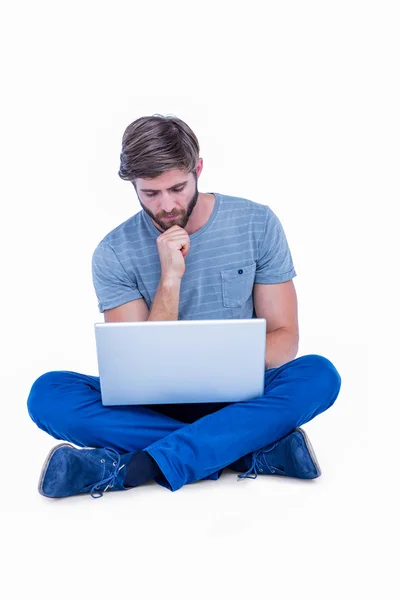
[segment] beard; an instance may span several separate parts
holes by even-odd
[[[195,192],[189,203],[186,211],[174,212],[170,215],[166,215],[166,213],[161,213],[158,215],[156,215],[146,207],[142,203],[138,197],[139,201],[142,208],[150,217],[157,225],[160,228],[164,231],[166,231],[173,226],[177,225],[180,227],[185,228],[194,209],[197,203],[199,194],[198,187],[197,179],[196,177],[195,188]],[[177,218],[167,220],[163,217],[174,215]]]

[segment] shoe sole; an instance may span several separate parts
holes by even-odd
[[[49,464],[52,457],[57,450],[62,447],[67,446],[74,448],[75,447],[71,445],[73,444],[66,443],[62,443],[52,448],[52,449],[49,453],[42,468],[39,480],[38,486],[38,490],[40,494],[46,497],[52,497],[44,493],[43,488],[43,481]]]
[[[305,431],[301,428],[296,428],[295,431],[297,431],[302,435],[308,451],[309,451],[312,460],[317,472],[317,477],[321,475],[321,469],[316,456],[315,452],[307,435]]]

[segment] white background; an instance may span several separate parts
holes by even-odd
[[[11,8],[2,9],[0,38],[2,62],[1,129],[1,286],[2,342],[1,497],[6,574],[2,583],[11,598],[29,593],[42,598],[108,597],[122,594],[137,598],[169,597],[332,598],[382,594],[384,598],[394,597],[388,547],[381,537],[392,530],[390,500],[378,495],[380,469],[386,462],[382,447],[381,404],[389,396],[397,404],[398,394],[383,376],[378,381],[379,396],[371,396],[371,377],[383,355],[390,365],[395,354],[393,298],[387,287],[396,273],[397,259],[391,247],[397,224],[386,208],[399,200],[393,174],[399,163],[399,22],[395,2],[316,1],[278,2],[163,2],[45,1],[13,2]],[[106,233],[140,210],[134,189],[117,175],[122,134],[126,126],[141,115],[174,114],[188,123],[198,137],[204,164],[198,190],[240,196],[271,206],[285,228],[298,277],[294,279],[299,301],[300,345],[298,356],[314,352],[330,358],[342,376],[342,389],[334,407],[305,426],[322,467],[322,477],[310,483],[269,476],[237,482],[235,473],[226,471],[220,480],[195,483],[173,493],[153,483],[125,493],[107,493],[98,501],[87,495],[56,501],[38,495],[37,482],[45,456],[56,442],[32,423],[25,407],[31,385],[40,374],[55,369],[97,374],[93,322],[101,320],[91,278],[91,252]],[[387,333],[385,342],[371,344],[371,333],[380,329]],[[395,413],[385,413],[388,428],[395,420]],[[371,466],[371,457],[378,460],[378,471]]]

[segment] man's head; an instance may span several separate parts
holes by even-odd
[[[144,210],[164,232],[174,225],[185,227],[196,205],[199,193],[197,188],[198,178],[202,170],[203,162],[199,155],[199,144],[195,135],[188,125],[176,117],[156,115],[139,118],[128,126],[123,135],[119,177],[130,182],[134,185],[140,204]],[[165,219],[170,215],[176,218]]]

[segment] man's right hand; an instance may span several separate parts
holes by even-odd
[[[161,278],[164,280],[181,280],[185,271],[185,262],[184,258],[188,255],[190,247],[190,240],[188,232],[178,225],[174,225],[157,238],[157,244],[161,267]]]

